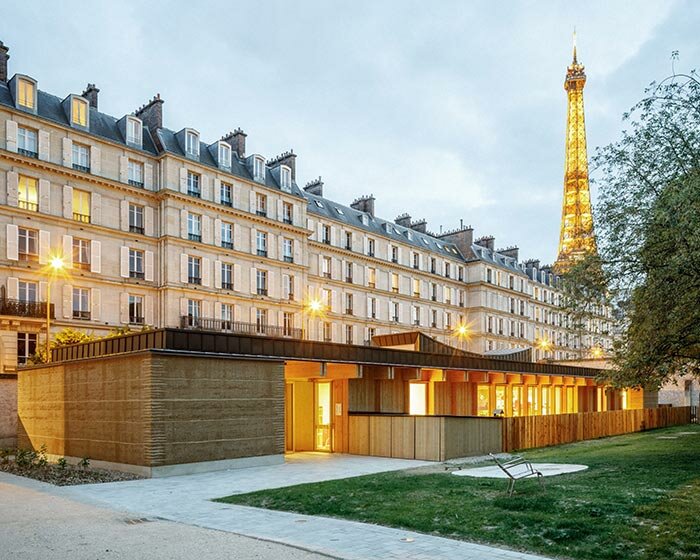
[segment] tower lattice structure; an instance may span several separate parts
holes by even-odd
[[[563,208],[558,255],[555,267],[558,271],[564,271],[574,262],[589,254],[597,252],[592,215],[589,183],[583,93],[586,80],[584,66],[578,62],[574,37],[573,58],[572,64],[568,66],[564,87],[568,97]]]

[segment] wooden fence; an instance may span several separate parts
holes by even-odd
[[[500,451],[502,443],[501,418],[489,418],[440,416],[417,416],[382,414],[351,414],[349,418],[349,452],[353,454],[437,461],[443,461],[451,458],[482,454]]]
[[[650,429],[691,423],[691,407],[663,408],[622,410],[603,412],[591,412],[555,415],[503,418],[503,437],[502,450],[507,451],[549,446],[634,432]]]

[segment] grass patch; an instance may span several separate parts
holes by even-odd
[[[700,558],[700,426],[687,425],[672,428],[572,444],[526,452],[526,457],[534,462],[578,463],[590,466],[586,471],[546,479],[547,491],[542,494],[535,480],[519,481],[516,486],[517,495],[510,499],[505,492],[506,481],[453,476],[447,473],[392,472],[230,496],[217,501],[315,515],[330,516],[413,530],[453,538],[504,546],[557,557],[580,559],[628,559],[635,560]],[[657,439],[669,435],[678,435],[677,439]],[[694,436],[677,434],[694,431]]]

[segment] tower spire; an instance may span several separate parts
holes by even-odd
[[[593,226],[588,169],[583,94],[586,78],[583,65],[577,61],[576,36],[574,31],[573,59],[572,64],[568,67],[564,85],[568,100],[565,157],[564,194],[558,257],[554,267],[559,271],[564,271],[574,262],[589,254],[596,253],[597,249]]]

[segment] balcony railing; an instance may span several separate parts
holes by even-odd
[[[133,179],[129,179],[128,182],[129,185],[134,186],[140,188],[144,188],[144,182],[142,181],[138,181]]]
[[[301,329],[297,328],[284,327],[261,324],[210,318],[187,316],[181,316],[180,327],[186,329],[196,329],[265,336],[282,337],[298,339],[302,339],[302,333]]]
[[[133,233],[144,234],[145,230],[146,229],[142,226],[134,225],[129,225],[129,232]]]
[[[30,201],[19,200],[18,203],[18,207],[29,211],[36,212],[38,211],[38,205],[37,203],[29,202]]]
[[[46,318],[46,302],[30,302],[13,299],[0,298],[0,315],[18,316],[19,317]],[[51,318],[54,318],[54,305],[51,303],[50,310]]]
[[[88,166],[81,165],[73,162],[72,167],[75,171],[76,170],[88,173],[90,172],[90,167]]]
[[[33,158],[38,159],[38,152],[22,148],[18,148],[18,153],[25,156]]]
[[[231,241],[222,241],[221,244],[222,248],[233,249],[233,242]]]
[[[90,223],[90,216],[88,215],[75,212],[73,212],[73,220],[83,223]]]

